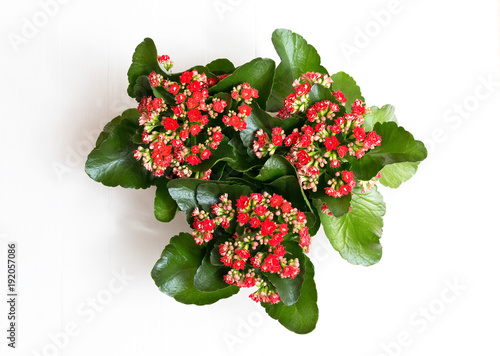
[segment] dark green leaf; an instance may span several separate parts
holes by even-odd
[[[234,184],[234,185],[217,182],[204,182],[199,185],[196,191],[196,199],[199,205],[206,211],[210,211],[212,205],[220,202],[219,197],[225,193],[227,193],[230,200],[232,200],[234,204],[240,196],[246,195],[250,195],[253,191],[248,185],[238,184]]]
[[[226,298],[238,292],[240,288],[233,286],[228,286],[227,288],[212,292],[200,292],[194,285],[194,279],[197,271],[201,264],[206,252],[206,248],[196,244],[192,236],[186,233],[182,233],[173,237],[165,248],[160,259],[156,263],[151,273],[153,279],[160,290],[180,302],[186,304],[193,304],[200,305],[211,304],[221,299]]]
[[[310,105],[312,105],[318,102],[326,100],[328,101],[335,102],[337,101],[330,90],[319,84],[314,84],[311,89],[309,93],[309,101]]]
[[[277,320],[288,329],[299,334],[306,334],[314,330],[318,320],[319,312],[317,304],[317,295],[316,286],[314,280],[314,267],[309,258],[305,255],[305,272],[304,281],[300,297],[295,304],[288,306],[281,302],[276,304],[261,303],[270,317]]]
[[[385,166],[381,171],[381,177],[379,182],[385,186],[392,188],[397,188],[404,182],[408,180],[416,173],[418,168],[419,162],[405,162],[401,163],[397,163]]]
[[[236,159],[235,156],[234,149],[229,143],[229,139],[225,136],[220,143],[216,150],[212,151],[212,153],[208,159],[204,160],[199,164],[191,167],[194,172],[201,172],[206,171],[214,166],[217,162],[224,161],[232,161]]]
[[[295,169],[289,161],[284,157],[280,155],[274,155],[267,159],[264,165],[260,170],[259,174],[254,178],[264,182],[269,182],[275,180],[280,177],[288,175],[296,175]]]
[[[134,88],[137,84],[138,78],[142,76],[148,76],[153,70],[159,74],[165,74],[163,70],[160,66],[157,58],[158,56],[156,47],[152,39],[146,37],[136,48],[132,59],[132,63],[127,73],[129,82],[128,91],[129,96],[138,99]]]
[[[303,283],[304,283],[305,265],[305,256],[301,247],[296,242],[290,241],[285,241],[281,243],[285,246],[287,253],[284,257],[289,258],[298,258],[300,265],[300,271],[298,275],[292,279],[290,278],[281,278],[279,275],[268,272],[262,272],[264,274],[275,288],[279,295],[283,304],[289,306],[297,302],[300,296]]]
[[[382,195],[374,187],[371,191],[362,194],[354,193],[352,200],[352,211],[339,218],[336,218],[320,212],[320,217],[325,233],[332,245],[340,254],[345,259],[352,264],[369,266],[379,262],[382,255],[382,247],[379,242],[382,234],[383,224],[383,217],[386,210]],[[317,204],[316,209],[321,210]]]
[[[345,195],[339,198],[332,197],[325,194],[321,197],[321,201],[325,203],[332,214],[336,217],[340,217],[346,214],[349,210],[351,202],[351,194]]]
[[[211,62],[206,66],[210,72],[211,72],[218,75],[232,73],[235,69],[233,63],[229,60],[225,58],[221,58],[215,60]]]
[[[353,102],[357,99],[365,100],[361,93],[360,87],[357,84],[353,78],[344,72],[339,72],[331,76],[333,83],[331,87],[331,91],[337,91],[339,90],[343,92],[347,100],[345,104],[346,112],[351,112],[351,106]]]
[[[388,104],[379,109],[378,107],[374,106],[371,107],[371,113],[367,114],[364,119],[364,126],[367,131],[372,131],[374,126],[376,123],[393,122],[397,123],[397,119],[395,115],[395,107]]]
[[[273,44],[281,60],[277,68],[271,95],[266,109],[271,112],[280,110],[283,106],[284,99],[293,91],[292,86],[293,81],[301,76],[304,72],[314,72],[327,73],[326,69],[320,65],[321,60],[315,48],[311,45],[301,36],[287,29],[278,29],[273,32],[272,39]]]
[[[233,147],[234,153],[234,159],[229,161],[228,160],[228,165],[233,169],[240,172],[245,172],[255,167],[262,165],[256,157],[256,156],[252,154],[248,154],[247,147],[244,146],[239,136],[234,136],[228,144]]]
[[[188,222],[192,222],[191,212],[198,204],[196,197],[196,190],[197,186],[205,181],[197,179],[189,178],[179,178],[170,181],[167,185],[170,196],[174,199],[178,206],[186,215]]]
[[[204,256],[202,263],[198,269],[194,277],[194,285],[199,291],[206,292],[214,292],[218,290],[224,289],[230,287],[223,279],[224,277],[230,269],[229,267],[221,266],[215,266],[211,264],[210,259],[210,252]],[[218,245],[213,247],[218,248]]]
[[[358,160],[353,157],[349,158],[354,173],[357,178],[363,180],[368,180],[375,176],[384,166],[395,163],[406,162],[419,162],[425,159],[427,155],[427,151],[423,143],[414,139],[413,135],[403,128],[398,126],[395,122],[376,123],[373,130],[382,137],[382,141],[381,146],[375,148],[367,152],[362,158]]]
[[[275,64],[273,60],[266,58],[257,58],[239,67],[229,76],[225,78],[209,89],[209,93],[213,94],[219,92],[231,92],[234,87],[245,82],[254,88],[258,90],[259,97],[255,100],[261,107],[265,107],[268,98],[270,93],[275,70]]]
[[[252,104],[252,113],[247,118],[247,128],[240,133],[241,140],[244,146],[251,148],[255,137],[255,133],[261,128],[270,135],[274,127],[282,127],[286,132],[290,132],[294,127],[299,127],[302,119],[297,117],[293,117],[286,119],[282,119],[272,116],[257,106]]]
[[[155,184],[157,188],[154,203],[154,214],[157,220],[164,222],[170,222],[175,216],[177,212],[178,207],[174,199],[170,195],[168,191],[167,184],[169,180],[165,178],[156,180]]]
[[[135,159],[133,155],[138,146],[132,142],[132,137],[135,133],[139,125],[138,123],[139,113],[134,109],[125,111],[122,115],[122,119],[115,118],[117,124],[112,128],[111,132],[103,134],[108,137],[101,141],[98,147],[93,150],[89,155],[86,162],[85,171],[91,178],[107,186],[121,186],[125,188],[145,189],[151,186],[153,182],[153,175],[143,167],[140,162]]]
[[[96,142],[96,147],[94,148],[99,148],[100,144],[109,137],[109,135],[114,128],[121,122],[123,118],[123,114],[121,115],[116,117],[105,125]]]

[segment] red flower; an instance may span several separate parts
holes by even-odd
[[[259,227],[261,223],[260,219],[257,217],[255,216],[251,218],[249,222],[250,222],[250,226],[255,229]]]
[[[270,200],[271,206],[272,207],[278,207],[282,205],[283,203],[283,197],[281,195],[273,194],[273,195]]]
[[[220,132],[214,132],[213,134],[213,138],[215,142],[221,142],[223,138],[223,134]]]
[[[240,114],[245,115],[243,116],[248,116],[250,115],[252,110],[250,106],[246,105],[241,105],[238,109]]]
[[[185,139],[189,137],[189,131],[187,130],[181,130],[179,134],[179,135],[181,139]]]
[[[355,127],[353,130],[354,137],[359,140],[363,140],[366,136],[366,133],[364,128],[362,127]]]
[[[262,222],[261,227],[263,237],[264,236],[268,235],[272,235],[277,227],[275,223],[267,218]]]
[[[283,257],[286,253],[285,247],[282,245],[277,245],[274,250],[274,254],[278,256],[279,257]]]
[[[352,171],[348,171],[346,170],[342,172],[342,178],[346,183],[350,183],[354,178],[354,175]]]
[[[326,137],[325,140],[325,145],[327,149],[327,151],[331,151],[336,149],[340,143],[335,136],[331,137]]]
[[[175,95],[179,92],[180,88],[180,86],[176,83],[172,83],[169,87],[168,91],[173,95]]]
[[[199,121],[201,117],[201,113],[199,109],[195,108],[197,109],[191,109],[188,111],[188,115],[189,119],[191,122],[195,122]]]
[[[290,203],[288,202],[286,202],[282,204],[281,209],[283,213],[289,213],[292,209],[292,207]]]
[[[247,196],[241,196],[237,201],[236,206],[238,209],[243,210],[248,206],[250,202],[250,198]]]
[[[273,247],[274,247],[280,244],[283,239],[283,235],[278,233],[279,234],[275,234],[269,241],[269,245]]]
[[[281,266],[279,260],[276,255],[270,254],[269,256],[265,258],[264,263],[261,268],[262,271],[266,272],[277,273],[281,270]]]
[[[203,229],[206,231],[213,231],[215,227],[215,224],[213,220],[209,219],[205,219],[203,222]]]
[[[262,216],[266,214],[268,211],[267,207],[266,207],[262,205],[257,205],[254,210],[255,212],[258,216]]]
[[[214,110],[219,113],[222,113],[227,105],[226,101],[222,100],[219,100],[214,102],[213,107]]]
[[[202,151],[201,155],[200,155],[202,160],[205,160],[209,158],[211,154],[211,151],[208,149],[206,149]]]
[[[232,268],[237,270],[239,269],[243,269],[245,266],[245,261],[243,260],[238,260],[234,261],[234,262],[232,266]]]
[[[192,80],[193,76],[193,73],[189,71],[187,71],[182,74],[181,73],[180,80],[182,84],[183,84],[187,83]]]
[[[237,218],[240,225],[241,226],[245,224],[249,221],[249,215],[247,213],[241,212],[239,213]]]
[[[199,125],[198,124],[194,124],[196,125],[193,125],[190,129],[191,134],[195,136],[199,134],[201,131],[201,129]]]
[[[172,131],[176,130],[179,126],[177,120],[172,118],[166,117],[164,121],[164,126],[166,130],[172,130]]]
[[[193,166],[198,164],[201,163],[201,159],[198,156],[194,155],[190,155],[186,157],[186,161],[191,165],[193,165]]]
[[[348,152],[348,148],[344,145],[337,147],[337,151],[340,157],[344,157],[347,153]]]
[[[301,164],[299,165],[304,165],[308,164],[311,160],[311,158],[309,154],[306,151],[302,150],[300,151],[299,151],[297,155],[298,157],[298,162]]]
[[[250,257],[250,253],[249,250],[245,249],[236,249],[235,252],[240,258],[245,260]]]

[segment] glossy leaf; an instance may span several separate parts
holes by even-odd
[[[153,279],[160,290],[181,303],[201,305],[211,304],[221,299],[229,297],[239,291],[238,287],[232,286],[212,292],[203,292],[198,290],[194,284],[194,278],[199,268],[206,253],[206,248],[195,243],[193,237],[185,232],[173,237],[165,248],[160,259],[156,263],[151,273]]]
[[[321,196],[321,201],[326,204],[331,213],[336,217],[340,217],[348,213],[349,209],[351,205],[351,200],[352,196],[349,194],[343,196],[339,198],[332,197],[325,194],[325,195]]]
[[[186,218],[189,223],[193,221],[191,214],[192,210],[198,205],[196,198],[196,190],[199,184],[203,183],[203,181],[198,179],[188,178],[179,178],[170,181],[167,185],[169,194],[175,201],[180,209],[186,214]]]
[[[102,140],[98,140],[99,146],[90,153],[87,159],[85,169],[86,173],[93,179],[107,186],[120,186],[126,188],[144,189],[150,187],[153,183],[153,175],[143,167],[134,157],[134,152],[138,146],[132,142],[132,137],[139,126],[138,121],[139,113],[134,109],[126,110],[122,115],[122,119],[115,118],[113,121],[118,122],[109,133],[104,133],[101,138],[107,137]]]
[[[381,171],[381,177],[379,182],[385,186],[392,188],[397,188],[403,183],[410,179],[417,171],[419,162],[404,162],[402,163],[397,163],[385,166]]]
[[[225,58],[221,58],[215,60],[211,62],[206,66],[209,71],[213,73],[218,75],[232,73],[235,69],[233,63],[229,60]]]
[[[157,220],[164,222],[170,222],[175,216],[177,212],[178,208],[177,204],[175,201],[170,195],[168,191],[167,184],[170,181],[167,179],[158,179],[155,183],[157,188],[154,203],[154,214]]]
[[[397,123],[397,119],[395,115],[395,107],[389,104],[380,108],[373,106],[370,108],[371,112],[365,116],[364,123],[365,129],[368,131],[372,131],[374,126],[376,123],[393,122]]]
[[[293,91],[292,84],[294,80],[299,78],[304,72],[314,72],[327,73],[326,69],[320,65],[321,60],[315,48],[311,45],[301,36],[287,29],[278,29],[273,32],[272,39],[273,44],[281,60],[276,70],[271,96],[266,109],[271,112],[279,111],[283,106],[284,99]]]
[[[262,168],[260,170],[259,174],[254,178],[264,182],[269,182],[275,180],[280,177],[288,175],[296,175],[295,169],[289,161],[284,157],[280,155],[274,155],[269,157]]]
[[[280,296],[281,300],[284,305],[289,306],[297,302],[300,296],[303,283],[304,283],[305,265],[305,256],[300,246],[296,242],[290,241],[285,241],[281,243],[285,246],[287,254],[284,256],[287,258],[298,258],[300,265],[300,271],[298,275],[292,279],[293,278],[282,278],[276,274],[268,272],[263,272],[263,275],[265,275],[274,287]]]
[[[351,112],[351,106],[353,102],[357,99],[365,100],[361,93],[361,90],[354,79],[345,72],[339,72],[331,76],[333,83],[331,87],[331,91],[337,91],[339,90],[343,92],[347,100],[345,104],[346,112]]]
[[[289,330],[299,334],[305,334],[309,333],[315,329],[319,315],[319,311],[317,303],[317,292],[314,280],[314,267],[309,258],[305,255],[305,270],[304,281],[299,299],[293,305],[287,306],[282,302],[275,304],[265,303],[261,303],[268,315],[277,320]]]
[[[379,242],[382,235],[383,223],[383,217],[386,211],[386,207],[381,194],[374,188],[370,191],[363,194],[354,193],[352,199],[352,211],[339,218],[336,218],[320,212],[320,218],[326,235],[335,249],[339,252],[341,256],[349,262],[356,265],[372,265],[378,262],[382,255],[382,247]]]
[[[194,285],[199,291],[206,292],[213,292],[230,287],[223,279],[224,277],[231,268],[223,266],[218,265],[216,266],[211,264],[210,259],[210,253],[207,253],[204,258],[194,277]]]
[[[414,139],[413,135],[403,128],[398,126],[395,122],[376,123],[373,130],[382,137],[382,142],[380,146],[368,151],[362,158],[358,160],[353,157],[349,158],[354,173],[357,178],[363,180],[368,180],[375,176],[384,166],[395,163],[406,162],[419,162],[425,159],[427,155],[427,150],[422,142]]]
[[[229,76],[225,78],[208,90],[212,94],[220,92],[225,92],[230,93],[234,87],[240,84],[247,83],[254,88],[258,90],[258,98],[254,100],[262,107],[264,108],[271,91],[272,82],[275,70],[275,64],[273,60],[266,58],[257,58],[239,67]]]
[[[134,86],[137,86],[137,80],[142,76],[148,76],[153,71],[154,71],[160,74],[165,74],[163,70],[160,66],[157,59],[158,55],[156,47],[152,39],[146,37],[136,48],[132,58],[132,63],[127,73],[129,84],[127,91],[130,97],[140,100],[135,93]]]

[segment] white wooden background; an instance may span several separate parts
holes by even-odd
[[[497,4],[494,0],[461,1],[406,0],[318,1],[204,0],[192,1],[26,0],[0,3],[1,43],[1,69],[0,240],[0,355],[206,355],[301,354],[354,356],[437,355],[499,355],[498,341],[500,311],[498,205],[498,105],[500,93]],[[358,81],[369,105],[395,104],[400,123],[428,145],[429,155],[414,178],[396,191],[382,189],[387,205],[383,240],[384,256],[378,265],[368,268],[350,265],[333,252],[322,232],[315,237],[311,254],[315,263],[320,312],[318,328],[306,337],[293,334],[265,315],[249,298],[246,290],[236,296],[207,307],[185,306],[160,293],[148,274],[172,234],[189,229],[180,214],[171,225],[156,222],[153,215],[154,190],[138,191],[104,187],[88,178],[84,172],[84,161],[102,125],[135,103],[126,96],[127,71],[134,48],[146,36],[154,39],[160,52],[171,55],[178,70],[226,56],[239,65],[257,56],[276,58],[270,39],[273,28],[289,28],[301,34],[318,49],[324,65],[333,73],[344,69]],[[18,242],[19,314],[18,349],[6,348],[6,242]]]

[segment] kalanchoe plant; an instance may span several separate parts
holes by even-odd
[[[376,183],[395,188],[411,177],[427,154],[424,145],[398,124],[392,106],[368,107],[355,81],[344,71],[331,75],[322,67],[316,50],[300,36],[288,30],[277,29],[271,39],[281,60],[277,68],[271,59],[257,58],[236,68],[228,59],[217,59],[204,66],[197,66],[180,73],[172,73],[173,62],[168,55],[158,55],[152,39],[146,39],[136,48],[128,75],[128,94],[138,101],[138,108],[126,111],[105,126],[87,160],[86,171],[91,178],[108,186],[142,189],[156,186],[154,213],[158,220],[168,222],[182,209],[193,231],[172,237],[152,271],[152,277],[161,291],[182,303],[202,305],[212,303],[235,294],[242,288],[250,288],[250,299],[262,304],[268,314],[295,333],[308,333],[314,329],[318,318],[317,295],[314,280],[314,268],[307,254],[321,225],[332,245],[348,263],[369,266],[381,259],[381,238],[385,205]]]

